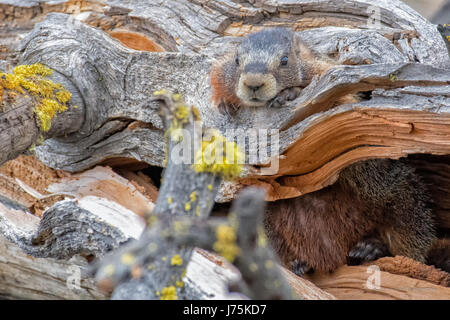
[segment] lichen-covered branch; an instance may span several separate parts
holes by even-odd
[[[212,218],[206,219],[178,215],[153,217],[153,223],[140,239],[125,246],[102,259],[96,267],[96,279],[100,287],[107,292],[117,287],[113,297],[122,299],[139,298],[158,298],[159,295],[147,296],[135,295],[136,287],[150,286],[166,272],[177,280],[171,290],[175,290],[177,298],[190,299],[195,298],[195,294],[191,291],[184,291],[182,277],[178,278],[177,269],[182,263],[182,257],[178,254],[171,256],[166,254],[175,248],[190,248],[197,247],[216,252],[235,265],[241,273],[242,279],[229,285],[231,290],[237,290],[253,299],[292,299],[298,298],[287,283],[279,267],[279,262],[264,233],[262,220],[265,206],[263,190],[255,189],[245,189],[235,202],[228,219],[220,218]],[[161,266],[159,260],[170,262],[168,266]],[[142,275],[149,268],[153,274],[146,276]]]
[[[168,143],[168,161],[163,178],[163,182],[154,211],[147,216],[148,227],[139,240],[131,243],[100,262],[97,267],[96,277],[101,287],[107,290],[115,288],[113,298],[132,299],[141,293],[144,287],[149,299],[177,299],[181,296],[192,298],[192,294],[184,290],[183,278],[193,247],[197,246],[214,250],[232,262],[236,261],[238,267],[243,269],[243,278],[248,288],[248,295],[256,298],[275,299],[292,298],[292,294],[276,265],[276,258],[269,246],[263,230],[262,217],[264,210],[264,197],[262,192],[249,191],[237,202],[234,210],[239,212],[238,216],[232,213],[230,224],[213,219],[205,220],[211,210],[221,177],[229,178],[238,175],[240,170],[239,152],[234,144],[217,138],[206,141],[202,131],[195,132],[195,121],[199,120],[195,107],[187,108],[178,94],[159,93],[153,102],[159,100],[163,111]],[[183,144],[185,153],[193,144],[190,139],[195,134],[200,144],[188,158],[191,162],[179,164],[180,153],[174,151]],[[228,152],[232,152],[235,163],[227,162],[230,158],[223,156]],[[141,290],[136,290],[136,286],[140,286]],[[212,152],[207,155],[208,148]]]
[[[152,213],[147,216],[148,227],[139,241],[120,251],[116,263],[108,263],[100,268],[100,272],[118,280],[129,275],[141,279],[139,285],[147,287],[148,299],[177,299],[184,286],[182,279],[192,252],[192,247],[184,244],[175,244],[170,241],[174,234],[182,233],[183,227],[178,224],[171,224],[169,220],[178,215],[206,218],[211,211],[220,182],[225,173],[235,172],[239,173],[240,164],[236,162],[232,164],[224,163],[210,166],[204,165],[204,145],[209,143],[203,139],[203,133],[198,123],[200,119],[198,112],[195,107],[187,107],[180,94],[173,94],[163,91],[153,93],[157,96],[151,101],[150,106],[159,106],[162,112],[166,131],[165,137],[167,144],[167,164],[164,171],[163,180],[156,205]],[[134,281],[121,283],[115,290],[113,297],[132,298],[137,291],[133,289]],[[214,149],[213,154],[224,160],[224,156],[219,157],[219,149]],[[152,251],[159,254],[155,257],[151,255]],[[110,285],[109,279],[105,282]],[[150,255],[145,252],[150,251]]]
[[[263,220],[265,210],[264,191],[257,189],[244,189],[233,204],[230,214],[235,217],[237,223],[236,228],[236,241],[241,253],[237,255],[234,264],[239,269],[248,288],[252,299],[271,300],[287,300],[299,298],[295,295],[282,274],[278,264],[278,259],[275,253],[271,247],[264,231]]]
[[[69,84],[67,89],[62,83],[68,84],[68,80],[56,74],[50,69],[41,64],[37,63],[30,65],[20,65],[14,68],[10,73],[0,72],[0,148],[2,152],[0,156],[0,164],[5,162],[30,149],[34,149],[34,144],[42,143],[45,138],[68,134],[78,130],[83,120],[83,113],[84,107],[77,94],[72,100],[72,93],[68,90],[77,91]]]

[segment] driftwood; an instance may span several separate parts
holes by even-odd
[[[51,13],[27,35],[19,47],[21,64],[41,63],[53,70],[50,79],[62,85],[73,94],[66,111],[58,114],[47,132],[35,118],[34,109],[40,98],[4,89],[0,114],[0,137],[5,137],[0,163],[16,157],[44,139],[44,143],[35,147],[36,154],[47,166],[72,172],[82,171],[108,161],[115,163],[128,159],[154,166],[165,166],[164,123],[159,116],[160,104],[149,100],[155,90],[166,89],[180,92],[188,104],[197,106],[204,128],[217,128],[230,140],[254,129],[269,129],[269,140],[242,147],[250,154],[262,153],[268,143],[272,153],[249,161],[238,182],[223,184],[216,201],[230,201],[244,185],[263,185],[267,191],[266,200],[294,197],[317,190],[334,182],[342,168],[358,160],[376,157],[398,158],[412,154],[429,153],[438,156],[450,154],[449,134],[450,82],[450,63],[445,44],[436,28],[407,6],[397,1],[379,1],[376,7],[380,14],[380,23],[367,23],[373,19],[371,2],[360,0],[338,3],[326,0],[289,2],[256,1],[253,5],[226,1],[183,0],[146,4],[136,1],[110,1],[103,12],[98,1],[89,1],[91,13],[77,18],[59,13]],[[297,30],[302,38],[317,50],[334,58],[343,65],[334,67],[304,90],[299,98],[280,109],[245,109],[232,119],[221,115],[211,106],[208,70],[212,62],[226,47],[240,41],[236,37],[262,28],[277,25],[289,26]],[[36,256],[67,258],[75,254],[100,257],[140,234],[107,222],[95,212],[101,204],[112,206],[100,198],[60,201],[48,209],[32,237],[1,229],[8,239],[20,245],[22,249]],[[185,207],[194,190],[203,196],[198,202],[200,216],[205,217],[210,213],[219,180],[215,175],[194,173],[189,166],[171,165],[170,157],[154,213],[167,216],[163,226],[171,226],[171,216],[182,213],[195,214],[196,207]],[[172,271],[159,273],[142,271],[148,261],[138,261],[125,267],[113,284],[122,283],[114,292],[114,298],[160,297],[159,289],[176,286],[197,242],[182,248],[176,238],[166,242],[167,255],[180,256],[181,264],[172,269],[170,259],[158,260],[154,267]],[[240,265],[245,285],[239,287],[250,297],[290,297],[277,266],[275,275],[279,283],[264,293],[244,279],[254,268],[251,260]],[[119,258],[135,249],[142,258],[142,249],[151,239],[167,240],[160,231],[153,231],[150,224],[141,240],[130,244],[106,259],[117,267]],[[126,48],[102,31],[88,26],[80,20],[100,27],[127,45],[128,35],[140,36],[147,49],[159,52],[143,52]],[[431,180],[448,182],[446,157],[437,157],[442,164],[424,168]],[[363,92],[367,98],[359,103],[334,107],[333,101],[347,93]],[[189,285],[185,290],[177,290],[186,298],[205,296]],[[280,170],[268,173],[263,169],[278,158]],[[445,223],[449,205],[439,199],[438,204]],[[100,267],[100,279],[108,278],[108,263]],[[205,223],[205,237],[216,223]],[[111,210],[127,211],[113,203]],[[261,255],[273,261],[270,250]],[[65,230],[72,230],[65,238],[58,236]],[[55,11],[68,12],[68,7],[60,6]],[[426,159],[419,156],[416,162],[421,166]],[[30,2],[24,12],[38,4]],[[213,192],[205,187],[211,184]]]

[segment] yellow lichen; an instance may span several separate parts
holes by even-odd
[[[258,269],[258,265],[255,263],[250,263],[249,266],[250,271],[252,272],[256,272]]]
[[[197,206],[195,210],[195,214],[196,216],[200,216],[201,214],[201,210],[200,206]]]
[[[184,286],[184,282],[182,281],[176,281],[175,285],[180,288],[183,288]]]
[[[161,293],[161,300],[176,300],[178,299],[177,295],[176,288],[175,286],[170,286],[162,288]]]
[[[193,116],[195,121],[200,121],[201,119],[200,113],[198,109],[194,106],[192,106],[191,109]]]
[[[193,191],[190,195],[189,198],[190,196],[190,201],[193,202],[195,202],[197,198],[197,191]]]
[[[187,234],[189,232],[190,224],[185,222],[179,221],[174,221],[173,226],[174,231],[176,234],[183,235]]]
[[[129,253],[126,253],[122,255],[121,259],[122,263],[128,266],[132,265],[135,261],[135,259],[133,255]]]
[[[190,202],[186,202],[185,205],[185,211],[189,211],[191,209],[191,205]]]
[[[212,191],[213,189],[213,185],[211,184],[210,183],[207,187],[209,191]]]
[[[168,202],[168,204],[172,204],[173,203],[173,199],[171,196],[167,198],[169,199],[167,200]]]
[[[216,131],[214,131],[210,141],[202,140],[201,147],[196,154],[193,166],[194,171],[199,172],[210,172],[221,176],[226,180],[232,180],[236,178],[241,174],[243,165],[245,161],[245,156],[239,149],[235,142],[230,142],[226,140],[226,138]]]
[[[158,219],[156,215],[152,214],[148,216],[147,221],[147,225],[150,226],[151,226],[158,221]]]
[[[48,76],[52,74],[52,70],[39,63],[34,63],[36,64],[26,65],[20,65],[14,68],[13,73],[19,75],[27,76],[32,75],[37,75]]]
[[[182,105],[177,106],[177,107],[175,110],[175,117],[183,123],[188,121],[190,111],[186,106],[181,104]]]
[[[181,94],[177,93],[175,94],[173,94],[172,97],[173,101],[178,102],[179,102],[183,99],[182,98]]]
[[[174,113],[174,117],[171,122],[169,129],[167,133],[169,134],[171,140],[175,142],[181,142],[183,139],[183,129],[182,131],[183,124],[188,123],[189,121],[190,108],[181,103],[175,108]]]
[[[393,82],[396,80],[396,76],[393,74],[389,74],[390,81]]]
[[[163,90],[158,90],[153,92],[153,95],[166,95],[168,94],[168,90],[162,89]]]
[[[35,112],[39,120],[41,127],[42,131],[47,132],[51,127],[51,120],[59,113],[63,112],[67,110],[67,106],[59,104],[56,100],[46,98],[42,99],[40,104],[36,107]]]
[[[235,229],[230,226],[226,225],[219,225],[216,230],[216,237],[217,241],[213,244],[213,249],[221,255],[226,259],[232,263],[238,255],[239,255],[241,251],[239,247],[237,246],[236,241],[236,234]]]
[[[156,251],[158,248],[158,247],[157,243],[153,242],[152,242],[148,245],[148,249],[151,253],[156,252]]]
[[[272,260],[266,260],[265,263],[265,267],[268,269],[272,269],[274,266],[274,264]]]
[[[266,247],[267,245],[268,240],[262,227],[260,225],[257,230],[257,243],[259,247]]]
[[[183,261],[180,255],[177,254],[173,256],[171,260],[171,265],[174,266],[178,266],[182,265]]]
[[[108,278],[109,277],[112,276],[115,272],[115,266],[113,264],[109,264],[104,267],[104,272]]]
[[[59,83],[55,83],[46,77],[52,74],[52,69],[38,63],[28,65],[20,65],[15,67],[11,73],[4,73],[0,72],[0,83],[1,93],[5,89],[15,91],[25,95],[25,90],[38,100],[37,105],[35,109],[35,113],[42,131],[47,132],[51,127],[51,121],[59,113],[66,111],[68,108],[66,104],[71,99],[72,94]]]

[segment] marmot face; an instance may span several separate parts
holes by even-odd
[[[273,28],[252,34],[245,38],[236,50],[234,59],[236,94],[244,106],[264,106],[281,91],[286,88],[297,86],[301,83],[301,76],[296,49],[296,37],[292,30],[281,28]]]

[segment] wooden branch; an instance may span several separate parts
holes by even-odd
[[[54,73],[49,77],[39,72],[52,72],[41,65],[39,70],[35,71],[38,67],[21,70],[14,69],[12,73],[0,73],[0,147],[2,151],[0,158],[0,164],[14,158],[36,144],[39,137],[43,139],[57,136],[66,135],[77,131],[83,122],[84,110],[84,105],[75,87],[63,76]],[[70,96],[70,101],[66,106],[66,101],[62,102],[55,96],[64,90],[72,90],[67,92]],[[63,106],[66,110],[56,110],[55,105]],[[52,90],[52,94],[47,93]]]
[[[264,211],[264,192],[252,189],[245,191],[233,206],[230,225],[215,220],[207,221],[187,219],[182,214],[206,218],[211,211],[214,197],[220,182],[220,176],[217,172],[199,171],[193,165],[195,159],[189,157],[188,162],[180,164],[179,153],[174,151],[182,144],[193,145],[188,138],[197,135],[198,142],[203,140],[202,133],[195,130],[195,120],[199,120],[194,108],[188,109],[178,95],[162,94],[161,99],[168,142],[168,161],[156,206],[151,215],[147,218],[149,227],[137,242],[133,242],[98,263],[96,269],[96,278],[102,287],[109,289],[115,288],[113,298],[136,298],[136,292],[145,292],[145,297],[139,294],[139,298],[156,299],[178,298],[179,293],[185,298],[193,298],[192,294],[183,290],[183,272],[192,252],[192,247],[199,246],[208,249],[214,249],[231,261],[235,261],[246,285],[244,291],[249,297],[259,299],[293,299],[293,294],[276,264],[277,259],[266,238],[262,222]],[[215,145],[215,156],[220,152]],[[181,130],[188,134],[180,136]],[[221,152],[231,152],[227,149]],[[141,290],[135,290],[137,285]],[[205,152],[201,149],[196,152]],[[166,294],[169,289],[171,294]]]
[[[235,289],[253,299],[292,299],[296,297],[284,278],[279,266],[276,256],[269,244],[264,232],[262,222],[262,216],[264,212],[264,194],[259,190],[248,189],[243,192],[234,204],[228,223],[221,219],[194,219],[178,215],[172,216],[159,216],[157,221],[143,235],[139,240],[126,246],[104,258],[96,267],[96,280],[104,290],[108,291],[115,288],[113,298],[128,299],[156,299],[160,294],[153,293],[158,287],[154,282],[164,280],[169,277],[160,275],[167,273],[171,279],[181,279],[173,263],[163,266],[159,264],[162,254],[168,261],[173,248],[185,248],[197,246],[209,250],[214,250],[231,260],[241,273],[243,279],[229,284],[232,291]],[[177,290],[177,296],[187,299],[191,299],[196,297],[191,291]],[[130,257],[130,261],[126,264],[123,257]],[[147,275],[149,267],[153,272]],[[295,291],[303,293],[302,289]],[[176,254],[181,257],[180,253]]]
[[[31,97],[19,96],[6,106],[5,100],[9,98],[4,94],[2,112],[0,116],[0,147],[3,151],[0,156],[0,162],[1,164],[8,160],[13,159],[31,147],[37,140],[39,136],[39,129],[34,117],[34,113],[30,107],[33,103]]]
[[[276,299],[287,300],[299,298],[303,296],[297,297],[287,283],[278,265],[278,259],[275,253],[271,247],[264,231],[263,220],[265,209],[264,194],[261,190],[249,188],[242,191],[234,203],[230,214],[232,219],[237,217],[237,237],[236,241],[241,252],[237,257],[235,263],[236,267],[240,270],[243,280],[248,288],[249,292],[249,296],[253,299],[266,300],[272,300]]]

